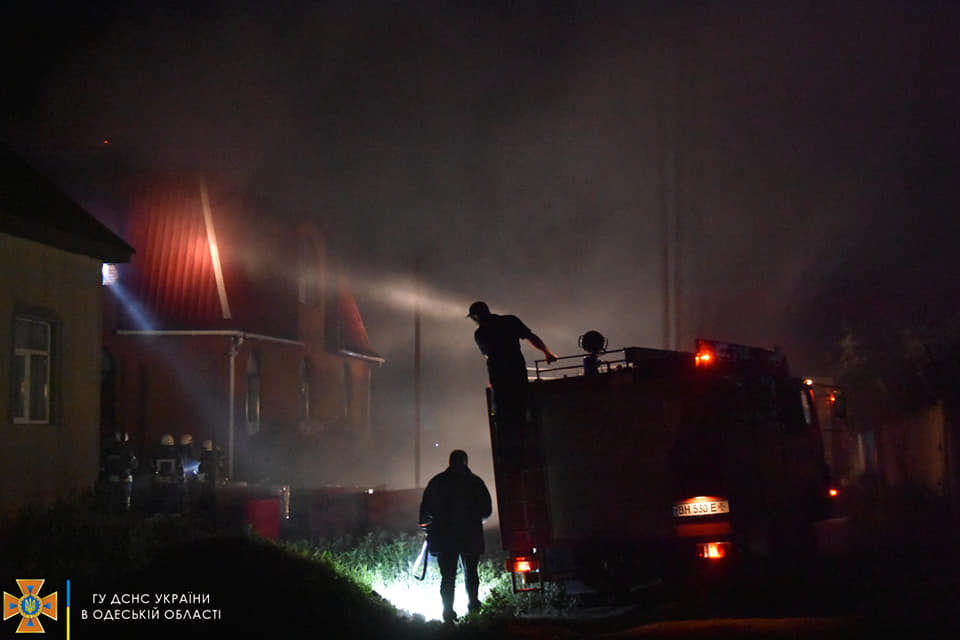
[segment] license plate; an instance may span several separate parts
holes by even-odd
[[[673,517],[696,517],[726,514],[730,511],[728,500],[696,500],[677,504],[673,506]]]

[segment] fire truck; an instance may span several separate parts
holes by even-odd
[[[526,410],[520,418],[498,415],[494,389],[486,390],[502,542],[516,591],[540,589],[547,580],[600,588],[685,575],[708,566],[729,565],[745,558],[803,558],[815,549],[814,523],[829,516],[836,483],[825,460],[823,440],[812,381],[791,377],[784,354],[776,350],[697,339],[694,353],[632,347],[608,352],[594,340],[589,354],[562,358],[548,367],[540,360],[525,393]]]

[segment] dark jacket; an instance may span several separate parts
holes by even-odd
[[[483,520],[492,514],[491,498],[485,483],[466,466],[451,466],[431,479],[424,492],[420,507],[420,523],[429,523],[429,548],[432,554],[452,551],[474,553],[484,552]]]
[[[519,341],[523,339],[535,339],[532,332],[518,317],[511,315],[502,316],[490,313],[481,323],[474,335],[476,343],[481,351],[487,358],[487,364],[490,381],[494,386],[503,385],[525,385],[527,381],[526,365]]]

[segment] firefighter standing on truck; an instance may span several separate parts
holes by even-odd
[[[492,391],[493,406],[501,425],[517,427],[525,423],[527,372],[519,341],[525,339],[544,354],[548,363],[556,361],[557,357],[538,336],[533,333],[517,316],[492,314],[484,301],[477,301],[471,305],[467,316],[478,324],[474,336],[476,343],[486,360]]]
[[[441,595],[444,621],[450,623],[457,619],[453,607],[458,560],[462,559],[470,612],[480,609],[478,565],[480,555],[484,550],[483,521],[492,514],[491,498],[485,483],[469,469],[467,453],[461,450],[455,450],[450,453],[448,468],[430,480],[424,492],[420,507],[420,524],[428,526],[428,547],[430,554],[436,555],[441,575]]]

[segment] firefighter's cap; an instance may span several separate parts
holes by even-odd
[[[467,316],[468,318],[485,316],[490,314],[489,307],[485,302],[481,301],[477,301],[472,303],[469,309]]]

